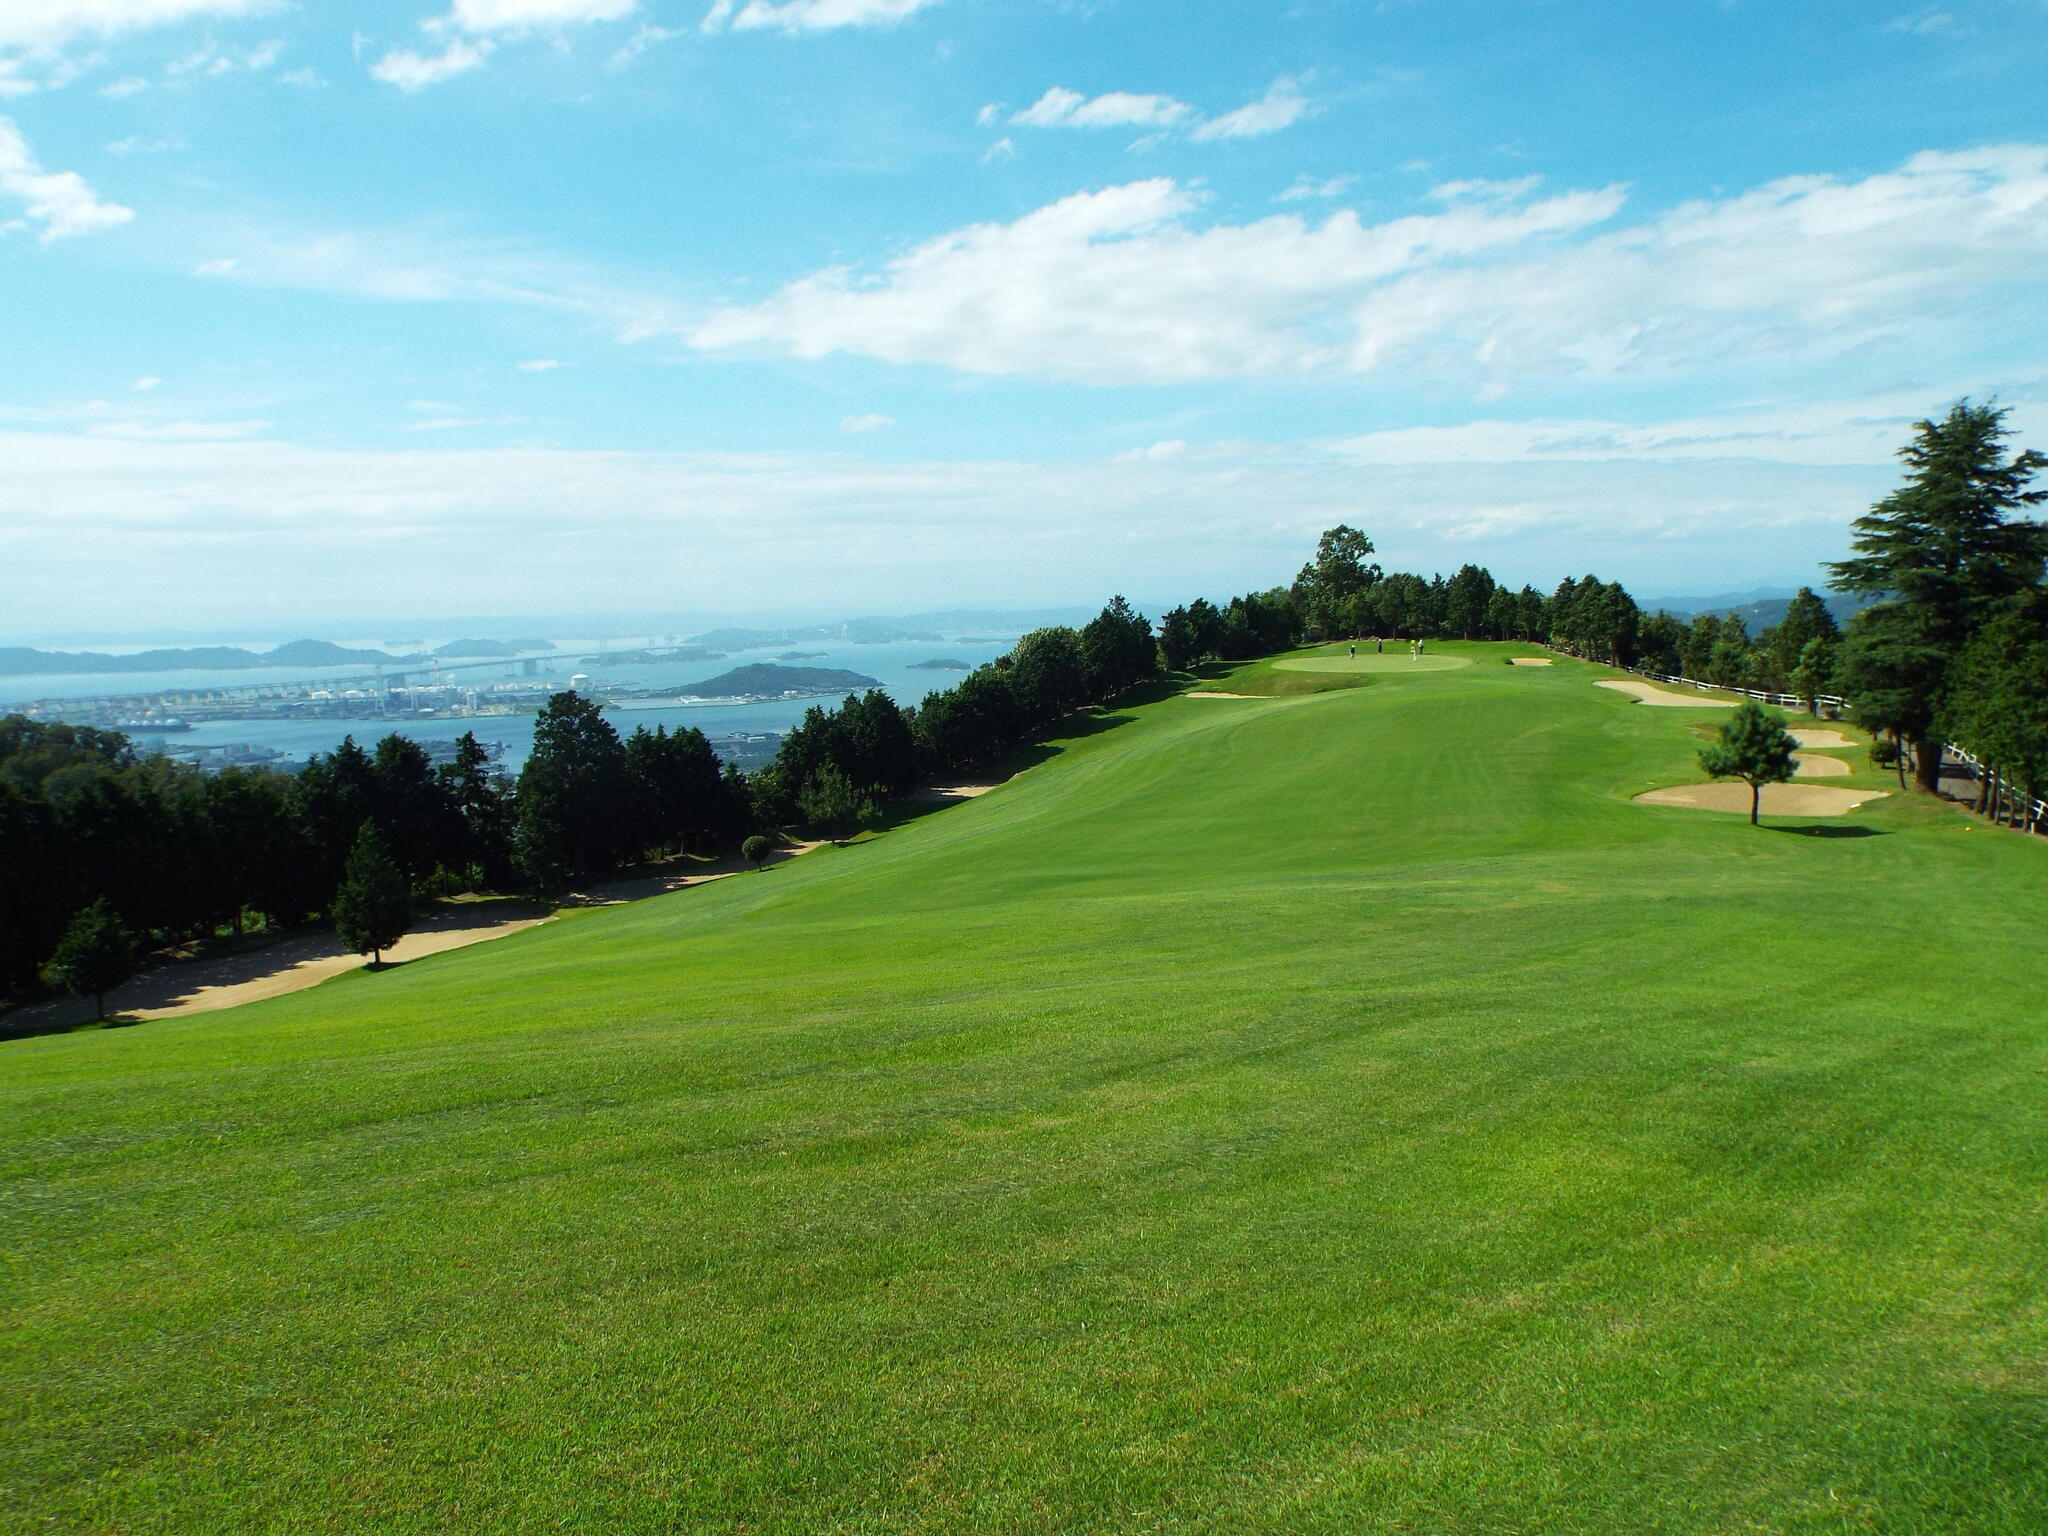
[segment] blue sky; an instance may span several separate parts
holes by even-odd
[[[1046,0],[462,0],[329,6],[242,0],[10,0],[0,8],[0,633],[229,628],[476,612],[883,610],[1213,595],[1285,579],[1331,521],[1366,527],[1390,563],[1428,570],[1477,559],[1517,582],[1593,569],[1650,593],[1712,592],[1808,578],[1895,474],[1889,455],[1916,418],[1963,394],[2001,398],[2026,440],[2048,447],[2048,3],[1989,0],[1922,9],[1878,3],[1156,4]]]

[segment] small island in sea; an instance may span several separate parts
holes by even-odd
[[[743,666],[675,690],[682,697],[767,699],[789,696],[835,694],[880,685],[877,679],[846,669],[783,666],[770,663],[757,663]]]
[[[958,659],[948,658],[938,658],[909,664],[907,670],[926,670],[968,672],[973,670],[972,664]]]

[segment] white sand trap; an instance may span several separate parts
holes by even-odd
[[[1851,772],[1850,764],[1840,759],[1804,752],[1794,752],[1795,777],[1805,778],[1844,777]]]
[[[1552,658],[1536,658],[1519,657],[1510,659],[1510,664],[1515,666],[1546,667],[1553,665]]]
[[[1228,692],[1212,691],[1190,691],[1182,696],[1189,698],[1214,699],[1251,699],[1259,696]]]
[[[1888,791],[1788,784],[1764,786],[1760,809],[1765,815],[1840,816],[1871,800],[1886,797]],[[1751,786],[1738,780],[1676,786],[1652,791],[1634,797],[1635,803],[1741,813],[1747,815],[1751,807]]]
[[[1836,730],[1789,728],[1789,734],[1804,748],[1837,749],[1854,749],[1859,744]]]
[[[911,792],[906,798],[918,803],[951,803],[959,800],[980,797],[1007,780],[997,779],[959,780],[930,784]]]
[[[1599,680],[1598,686],[1631,695],[1644,704],[1663,707],[1696,707],[1715,708],[1732,707],[1739,701],[1697,693],[1679,693],[1666,691],[1648,683],[1632,680]]]

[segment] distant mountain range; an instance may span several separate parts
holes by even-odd
[[[435,648],[431,654],[436,657],[474,659],[508,659],[529,653],[554,651],[555,647],[553,641],[537,638],[524,638],[505,641],[486,639],[466,639],[454,641]]]
[[[874,644],[907,641],[938,643],[943,637],[928,630],[904,628],[897,620],[865,618],[797,628],[777,629],[723,628],[692,636],[692,642],[697,646],[724,651],[745,650],[800,643],[835,642],[842,644]]]
[[[760,663],[742,666],[702,681],[685,685],[677,691],[682,695],[712,698],[763,696],[775,696],[786,692],[821,693],[880,686],[878,680],[860,673],[843,669],[783,666],[769,663]]]
[[[0,647],[0,675],[107,674],[193,670],[297,669],[359,666],[415,665],[436,658],[507,659],[530,653],[554,651],[553,642],[543,639],[490,640],[472,639],[453,641],[426,654],[401,654],[377,649],[351,648],[321,640],[301,639],[258,652],[238,645],[151,649],[130,654],[48,651],[25,647]]]
[[[0,647],[0,675],[40,675],[82,673],[123,673],[184,670],[299,669],[350,665],[379,666],[418,661],[418,657],[396,655],[379,650],[346,648],[326,641],[297,640],[263,652],[228,646],[158,649],[122,655],[93,652],[55,652],[23,647]]]
[[[1705,612],[1724,617],[1731,614],[1741,618],[1752,637],[1782,621],[1797,589],[1768,588],[1706,597],[1641,599],[1638,604],[1644,613],[1663,611],[1685,620]],[[1838,623],[1846,626],[1851,616],[1878,600],[1862,594],[1837,594],[1815,588]]]

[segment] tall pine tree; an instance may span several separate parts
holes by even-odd
[[[1852,629],[1844,673],[1854,691],[1859,675],[1883,682],[1887,712],[1915,749],[1917,779],[1930,791],[1939,783],[1940,743],[1933,739],[1952,667],[1974,633],[2007,599],[2039,582],[2048,553],[2048,526],[2011,515],[2048,497],[2030,483],[2048,464],[2048,456],[2031,450],[2008,456],[2003,409],[1959,401],[1941,421],[1922,420],[1899,456],[1909,470],[1905,483],[1855,522],[1854,557],[1831,565],[1836,588],[1882,598]]]

